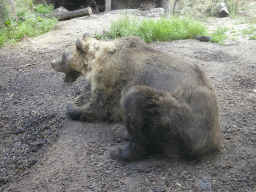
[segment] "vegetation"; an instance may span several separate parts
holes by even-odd
[[[205,34],[206,30],[206,25],[191,18],[187,17],[181,18],[182,17],[162,18],[158,20],[151,19],[147,19],[139,20],[138,18],[125,15],[121,17],[116,21],[112,22],[110,30],[106,32],[102,35],[96,33],[96,37],[101,39],[110,38],[116,38],[133,35],[133,36],[137,36],[141,37],[144,41],[148,43],[154,41],[169,41],[183,39],[190,39],[197,35],[201,35]]]
[[[256,32],[255,34],[250,36],[249,39],[254,40],[256,40]]]
[[[96,33],[95,36],[102,39],[113,38],[117,38],[132,35],[141,37],[147,43],[154,41],[169,41],[183,39],[190,39],[195,37],[193,36],[208,35],[212,36],[212,42],[220,43],[223,44],[223,41],[229,37],[225,33],[230,29],[218,26],[215,31],[209,33],[205,24],[189,17],[182,17],[162,18],[158,20],[150,19],[146,19],[142,20],[137,17],[133,17],[125,15],[112,23],[110,29],[103,34]],[[5,18],[4,28],[0,30],[0,46],[4,45],[8,42],[12,42],[14,43],[27,36],[36,36],[44,33],[54,28],[57,21],[57,18],[41,18],[36,15],[51,13],[54,8],[53,5],[35,4],[34,5],[33,0],[15,0],[18,20],[6,17]],[[193,10],[204,12],[207,6],[211,5],[213,3],[225,2],[227,5],[230,13],[237,13],[241,9],[246,9],[245,4],[246,0],[199,0],[201,1],[193,0],[181,0],[180,2],[183,6],[188,7],[188,13],[193,14]],[[242,31],[242,35],[250,35],[249,38],[254,39],[256,38],[254,25],[256,22],[255,18],[250,20],[251,27]],[[234,36],[239,33],[232,28],[230,33]]]
[[[239,12],[240,10],[244,10],[248,9],[248,0],[199,0],[201,1],[193,0],[180,0],[179,3],[182,4],[183,9],[188,11],[182,12],[183,16],[178,16],[170,18],[162,18],[158,20],[150,19],[145,19],[143,20],[138,17],[133,17],[125,15],[121,17],[115,21],[111,23],[110,29],[102,34],[96,33],[95,36],[100,39],[117,38],[131,35],[138,36],[148,43],[154,41],[160,42],[163,41],[169,41],[183,39],[190,39],[195,37],[193,36],[199,36],[204,35],[212,37],[211,41],[215,43],[219,43],[223,45],[226,39],[237,40],[234,36],[238,36],[242,34],[246,39],[246,35],[250,35],[248,39],[255,39],[256,37],[255,33],[256,29],[254,25],[256,21],[254,18],[247,21],[239,21],[252,24],[248,28],[241,31],[234,30],[234,27],[230,28],[221,26],[217,26],[214,31],[208,31],[205,23],[198,21],[206,18],[202,17],[196,20],[184,15],[191,15],[196,16],[193,18],[198,18],[193,11],[205,13],[208,8],[214,3],[226,3],[230,14],[234,14]],[[229,34],[227,35],[228,30]]]
[[[45,18],[37,17],[36,15],[51,13],[54,8],[52,5],[45,5],[41,4],[35,5],[33,4],[33,0],[16,0],[15,3],[16,3],[16,7],[18,19],[16,20],[8,19],[8,17],[5,21],[5,26],[0,32],[0,46],[4,46],[7,42],[11,42],[14,43],[26,36],[36,36],[44,33],[54,28],[55,24],[56,24],[57,20],[56,18]]]
[[[96,37],[100,39],[115,38],[123,37],[132,35],[141,37],[144,41],[148,43],[154,41],[169,41],[183,39],[191,39],[195,36],[208,35],[212,36],[212,42],[220,43],[223,44],[223,40],[227,39],[229,37],[225,34],[229,29],[225,27],[218,26],[215,31],[211,33],[207,32],[207,28],[205,24],[188,17],[183,17],[162,18],[158,20],[148,19],[140,20],[135,17],[130,17],[126,15],[121,17],[117,20],[111,23],[110,30],[102,34],[95,34]]]
[[[251,25],[251,26],[248,27],[250,28],[242,30],[242,33],[245,34],[254,34],[252,33],[256,32],[256,27],[255,27]]]
[[[218,26],[216,30],[215,31],[211,33],[212,39],[211,41],[217,43],[223,44],[223,40],[227,39],[229,37],[224,33],[226,32],[230,29],[228,27],[224,27]]]
[[[186,9],[188,13],[193,15],[197,13],[203,13],[210,9],[213,3],[226,3],[227,7],[228,10],[230,14],[234,14],[238,12],[240,10],[245,10],[249,8],[246,3],[249,0],[199,0],[201,1],[195,0],[180,0],[181,5],[185,7],[187,7],[187,9]]]

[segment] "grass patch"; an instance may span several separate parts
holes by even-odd
[[[178,2],[183,6],[181,7],[186,7],[186,9],[185,13],[190,14],[191,14],[194,16],[198,14],[199,13],[205,13],[211,9],[213,4],[216,3],[225,3],[230,14],[232,14],[232,15],[239,12],[241,10],[247,10],[251,7],[248,6],[248,0],[199,0],[201,1],[195,0],[185,0],[187,1],[182,1]]]
[[[37,36],[41,34],[45,33],[51,30],[55,27],[57,20],[56,18],[45,18],[37,17],[36,15],[42,14],[46,14],[51,13],[54,8],[53,5],[44,5],[42,4],[34,5],[32,0],[17,0],[16,3],[16,8],[17,12],[18,20],[6,20],[5,23],[5,27],[1,30],[0,31],[0,46],[4,45],[8,42],[14,43],[26,36],[32,37],[33,36]]]
[[[252,33],[256,32],[256,27],[252,26],[248,26],[250,27],[247,29],[242,30],[242,33],[245,34],[254,34]]]
[[[223,41],[229,37],[224,33],[226,32],[230,29],[227,27],[225,27],[217,26],[217,28],[214,32],[210,34],[212,36],[212,40],[210,41],[217,43],[223,44]]]
[[[47,5],[40,4],[36,5],[33,7],[35,12],[37,12],[39,14],[47,14],[51,13],[54,8],[54,6],[52,5]]]
[[[249,36],[249,39],[254,40],[256,40],[256,34]]]
[[[117,20],[111,23],[110,30],[102,34],[95,34],[96,37],[101,39],[112,38],[116,38],[128,36],[138,36],[142,38],[145,42],[149,43],[153,41],[168,41],[184,39],[191,39],[197,35],[201,35],[205,34],[207,28],[206,25],[191,18],[187,17],[181,18],[182,17],[162,18],[158,20],[148,19],[139,20],[138,18],[125,15]]]
[[[246,21],[251,24],[251,25],[256,24],[256,17],[251,17],[253,18],[246,18]]]
[[[232,41],[236,41],[237,39],[234,37],[231,38]]]
[[[192,39],[196,36],[208,35],[212,36],[212,42],[217,43],[223,44],[223,41],[229,37],[225,34],[230,28],[218,26],[216,30],[209,34],[207,31],[207,28],[205,24],[188,17],[182,17],[162,18],[158,20],[148,19],[139,20],[137,17],[133,17],[125,15],[112,22],[109,31],[106,31],[102,34],[96,33],[95,37],[99,39],[107,39],[112,38],[114,39],[127,36],[138,36],[148,43],[154,41],[158,42],[167,41],[179,40],[184,39]]]

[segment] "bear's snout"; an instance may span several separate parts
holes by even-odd
[[[64,72],[64,70],[63,66],[62,66],[60,61],[58,60],[54,60],[50,62],[51,65],[54,70],[60,72]]]

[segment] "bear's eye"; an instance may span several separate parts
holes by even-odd
[[[77,47],[77,51],[78,49],[81,53],[85,53],[85,52],[81,47]]]

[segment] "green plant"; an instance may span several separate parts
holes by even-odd
[[[228,11],[232,15],[238,12],[240,11],[238,10],[243,10],[248,9],[249,6],[248,6],[246,2],[249,0],[199,0],[201,1],[195,0],[183,0],[179,1],[179,2],[184,8],[183,12],[188,13],[191,15],[195,16],[199,14],[200,13],[208,13],[209,15],[209,10],[211,13],[212,4],[215,3],[226,3]]]
[[[232,41],[236,41],[237,39],[234,37],[231,38]]]
[[[53,6],[51,5],[43,5],[41,4],[37,5],[33,5],[33,1],[31,0],[17,0],[16,3],[17,9],[16,7],[17,12],[18,20],[11,23],[8,19],[6,22],[6,27],[3,28],[0,32],[0,46],[3,46],[6,42],[10,42],[12,43],[16,42],[20,39],[21,39],[25,36],[36,36],[44,33],[54,28],[57,21],[57,19],[55,18],[43,18],[35,16],[38,14],[42,14],[49,13],[53,10]]]
[[[194,36],[208,35],[212,36],[212,42],[223,44],[223,41],[229,37],[225,34],[229,29],[228,27],[224,27],[218,26],[212,33],[208,33],[206,25],[191,18],[187,17],[182,17],[162,18],[158,20],[148,19],[139,20],[137,17],[133,17],[125,15],[115,21],[111,23],[110,30],[102,33],[95,33],[95,37],[99,39],[117,38],[132,35],[141,37],[144,41],[148,43],[153,41],[157,42],[166,41],[178,40],[183,39],[189,39],[194,38]],[[236,30],[231,32],[236,33]]]
[[[52,5],[47,5],[39,4],[34,6],[34,10],[39,14],[46,14],[51,13],[54,8],[54,6]]]
[[[254,40],[256,40],[256,34],[249,36],[249,39]]]
[[[246,18],[247,22],[251,24],[251,25],[256,24],[256,17],[252,17],[254,18]]]
[[[229,12],[229,13],[234,14],[232,13],[237,13],[238,12],[239,2],[238,0],[226,0],[224,1],[227,5],[227,8]]]
[[[247,29],[242,30],[242,33],[245,34],[252,34],[256,31],[256,27],[252,26],[251,26]]]
[[[223,40],[227,39],[229,37],[224,33],[226,32],[230,29],[227,27],[225,27],[217,26],[217,29],[209,35],[213,36],[212,37],[211,41],[217,43],[223,44]]]
[[[3,24],[3,26],[1,26],[0,25],[0,29],[4,27],[4,26],[6,27],[13,25],[13,24],[16,19],[16,14],[15,10],[12,5],[9,5],[6,1],[2,1],[0,0],[0,19],[1,25]]]
[[[138,18],[125,15],[121,17],[117,20],[111,23],[110,30],[101,35],[95,34],[100,38],[115,38],[127,36],[132,35],[141,37],[144,41],[148,43],[154,41],[169,41],[181,39],[188,39],[192,38],[197,35],[203,35],[206,31],[206,25],[191,18],[187,17],[182,18],[180,17],[166,18],[162,18],[158,20],[148,19],[139,20]]]
[[[19,17],[32,14],[33,0],[15,0],[17,15]]]

